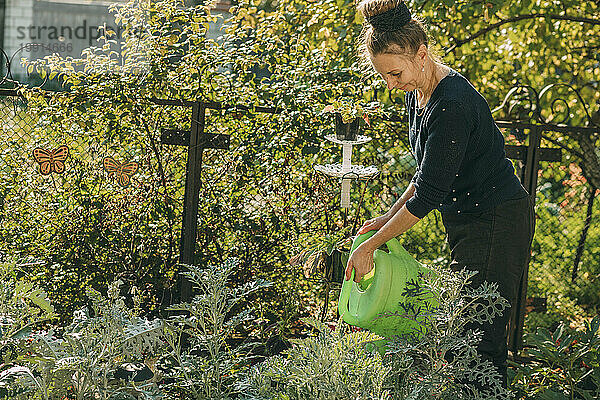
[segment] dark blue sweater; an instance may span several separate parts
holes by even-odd
[[[408,211],[419,218],[423,217],[436,207],[443,213],[478,213],[488,210],[504,201],[524,196],[527,194],[516,176],[512,163],[506,157],[504,149],[504,139],[493,119],[488,103],[466,78],[452,68],[448,75],[439,82],[424,109],[417,111],[416,92],[407,92],[405,99],[409,121],[409,137],[412,152],[417,162],[417,171],[412,180],[415,187],[415,195],[405,203]]]

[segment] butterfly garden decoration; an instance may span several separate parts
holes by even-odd
[[[48,175],[52,173],[62,174],[65,170],[65,162],[69,155],[69,149],[67,145],[62,145],[53,150],[48,150],[40,148],[35,148],[33,151],[34,160],[39,164],[39,170],[42,175]]]
[[[128,187],[131,181],[131,177],[137,172],[139,165],[137,162],[129,161],[131,162],[120,163],[115,160],[111,157],[105,157],[103,160],[103,164],[104,170],[108,172],[109,177],[116,174],[116,179],[119,185],[123,187]]]

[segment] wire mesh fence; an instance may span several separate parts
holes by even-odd
[[[2,237],[0,251],[23,261],[45,259],[47,271],[37,270],[38,274],[59,288],[75,278],[68,286],[80,288],[89,283],[105,283],[115,278],[147,286],[161,286],[162,303],[170,303],[172,294],[166,289],[177,272],[186,171],[187,147],[163,145],[160,140],[160,128],[187,128],[192,114],[184,111],[125,143],[116,135],[90,135],[84,125],[72,124],[64,130],[46,129],[46,116],[33,117],[20,96],[5,96],[0,99],[3,139],[0,143],[0,213]],[[286,262],[293,254],[293,249],[276,249],[294,242],[297,237],[284,232],[292,231],[314,236],[326,234],[333,229],[347,227],[353,234],[364,220],[384,213],[409,184],[415,168],[402,123],[388,124],[387,128],[396,130],[396,139],[389,142],[375,131],[365,130],[375,138],[370,144],[355,148],[353,163],[377,166],[382,172],[371,180],[355,182],[352,187],[352,208],[339,210],[340,182],[317,173],[311,163],[340,160],[340,147],[320,144],[318,155],[310,159],[293,149],[293,139],[269,138],[267,124],[277,120],[277,116],[232,118],[223,123],[225,116],[215,112],[207,117],[206,132],[232,134],[232,151],[206,151],[203,160],[199,215],[198,246],[202,261],[222,259],[228,251],[246,254],[247,270],[257,272],[262,268],[288,268]],[[547,270],[561,271],[558,276],[569,280],[577,267],[575,287],[590,299],[598,295],[585,289],[598,275],[600,232],[593,222],[600,212],[597,201],[590,208],[591,188],[583,177],[576,158],[568,157],[561,163],[541,163],[536,201],[537,226],[530,269],[530,285],[539,296],[549,289]],[[427,263],[448,260],[449,255],[440,214],[435,210],[402,237],[402,244],[418,259]],[[51,267],[68,259],[74,264],[61,275],[55,276]],[[302,172],[297,178],[289,174],[293,168]],[[223,232],[229,232],[234,240],[222,239]],[[75,295],[72,290],[61,292],[65,298]]]
[[[600,260],[600,233],[594,220],[600,217],[600,207],[595,199],[599,191],[587,182],[582,175],[578,160],[574,157],[567,155],[561,163],[541,162],[536,199],[536,231],[533,243],[528,285],[530,296],[547,297],[552,309],[563,308],[571,311],[574,321],[586,313],[582,307],[593,308],[586,311],[594,314],[594,305],[600,304],[600,297],[597,290]]]
[[[600,253],[594,250],[599,248],[600,243],[597,229],[590,228],[584,237],[588,209],[590,205],[592,192],[597,193],[597,189],[591,187],[581,174],[581,169],[576,161],[572,159],[563,164],[557,165],[543,161],[539,175],[537,199],[537,237],[535,251],[537,255],[545,254],[547,258],[538,259],[537,262],[551,262],[561,269],[561,274],[566,278],[571,279],[575,270],[575,280],[577,276],[577,270],[581,274],[595,273],[600,260]],[[593,202],[592,206],[592,218],[599,213],[598,205]]]
[[[185,183],[185,152],[177,147],[152,147],[158,138],[138,137],[123,143],[109,133],[102,136],[89,133],[84,124],[72,123],[62,129],[46,129],[51,116],[32,116],[24,98],[15,95],[0,97],[0,111],[3,139],[0,145],[0,252],[3,258],[25,265],[34,265],[29,272],[52,288],[54,297],[62,304],[73,305],[85,293],[82,289],[88,285],[102,287],[117,279],[145,289],[152,287],[161,302],[169,303],[171,294],[167,288],[175,275],[174,266],[177,262],[183,188]],[[70,316],[73,310],[68,307],[60,312]]]

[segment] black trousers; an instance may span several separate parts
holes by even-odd
[[[534,199],[526,194],[522,197],[507,201],[486,212],[475,214],[442,215],[452,259],[450,266],[453,270],[469,269],[478,271],[471,284],[475,288],[485,281],[498,283],[501,296],[508,300],[513,308],[516,301],[520,280],[526,264],[529,260],[531,245],[535,226]],[[492,324],[474,325],[468,327],[483,330],[483,339],[479,346],[478,351],[484,359],[490,360],[496,367],[503,378],[503,386],[507,387],[507,326],[512,310],[507,308],[501,316],[496,317]]]

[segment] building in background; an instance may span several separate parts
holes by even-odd
[[[79,58],[83,49],[99,45],[97,39],[101,34],[97,28],[105,25],[119,35],[120,27],[115,23],[115,19],[109,10],[109,5],[116,3],[123,3],[128,0],[0,0],[0,49],[3,49],[10,62],[10,69],[13,79],[23,82],[27,82],[27,74],[20,59],[33,60],[55,53],[68,57]],[[219,0],[215,12],[228,15],[230,0]],[[219,19],[217,23],[210,26],[208,36],[218,37],[223,20]],[[2,77],[6,71],[6,60],[0,55]],[[201,2],[196,0],[185,2],[190,6]]]

